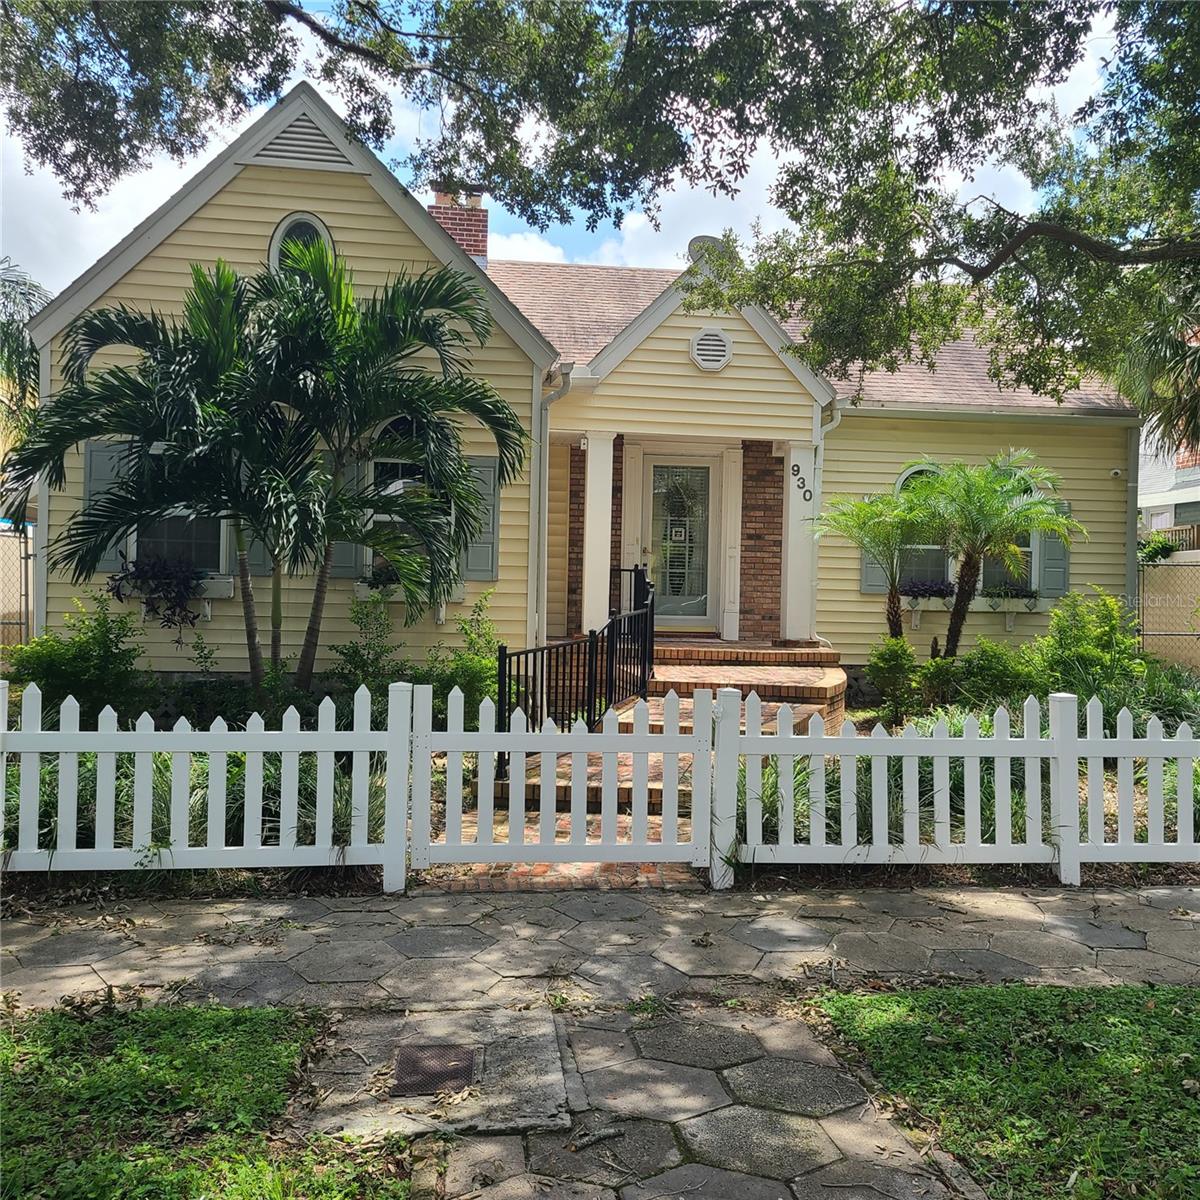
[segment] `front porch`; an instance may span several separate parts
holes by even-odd
[[[759,651],[814,642],[815,556],[812,521],[817,509],[819,454],[808,441],[650,439],[596,430],[551,435],[546,486],[547,545],[545,586],[538,641],[553,641],[600,628],[620,602],[613,584],[615,570],[644,563],[656,588],[656,631],[663,637],[702,637]],[[688,655],[678,647],[671,657],[676,662]]]

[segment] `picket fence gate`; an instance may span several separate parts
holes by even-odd
[[[0,825],[5,869],[13,871],[379,865],[388,891],[403,890],[409,864],[521,862],[679,862],[708,867],[713,888],[731,887],[735,863],[1055,863],[1063,883],[1078,884],[1082,862],[1197,862],[1195,770],[1200,744],[1185,724],[1169,739],[1155,718],[1139,738],[1125,709],[1108,736],[1098,700],[1088,702],[1082,735],[1076,696],[1052,695],[1046,736],[1037,700],[1026,701],[1017,733],[1006,710],[998,708],[986,736],[972,717],[954,734],[941,722],[926,736],[910,726],[894,737],[880,727],[863,737],[848,723],[831,734],[817,716],[799,733],[790,706],[780,706],[772,729],[765,728],[757,695],[743,700],[737,689],[695,692],[691,728],[681,723],[677,696],[666,696],[661,728],[651,729],[645,700],[634,706],[628,730],[611,710],[596,732],[580,721],[561,731],[551,721],[530,730],[520,709],[498,730],[496,705],[486,699],[467,729],[461,692],[450,693],[445,729],[434,729],[431,688],[396,682],[389,687],[384,728],[372,728],[371,695],[363,687],[353,696],[351,727],[338,729],[336,706],[326,697],[310,730],[292,708],[271,731],[257,714],[236,730],[219,717],[204,731],[182,719],[162,730],[146,714],[124,729],[111,706],[100,712],[96,730],[82,730],[75,700],[62,704],[55,729],[43,729],[41,695],[34,685],[23,690],[19,728],[8,729],[8,684],[0,680]],[[1115,760],[1116,813],[1107,812],[1105,762]]]

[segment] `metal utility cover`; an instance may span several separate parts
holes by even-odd
[[[433,1095],[445,1091],[460,1091],[473,1083],[475,1078],[476,1047],[441,1043],[405,1045],[399,1047],[396,1057],[395,1081],[390,1094],[397,1096]]]

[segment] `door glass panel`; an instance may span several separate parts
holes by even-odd
[[[655,585],[656,614],[663,617],[707,617],[709,608],[710,471],[707,466],[654,464],[652,468],[652,505],[650,539],[651,574]]]

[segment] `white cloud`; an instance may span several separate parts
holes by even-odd
[[[490,233],[488,241],[488,255],[490,259],[504,260],[511,259],[527,261],[554,262],[566,262],[566,250],[533,230],[508,234]]]

